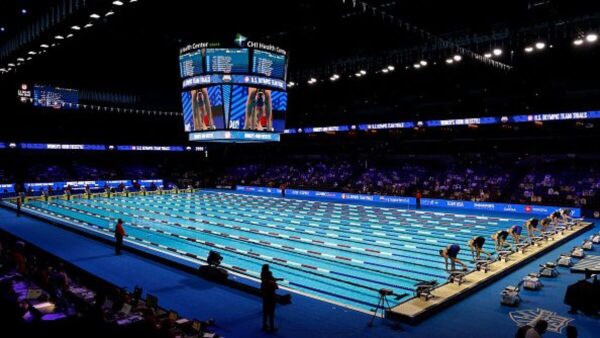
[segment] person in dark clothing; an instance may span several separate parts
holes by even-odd
[[[420,190],[419,189],[416,193],[416,207],[417,209],[421,209],[421,202],[422,194]]]
[[[275,332],[277,329],[274,323],[275,311],[277,295],[276,294],[276,290],[278,289],[277,280],[281,280],[273,277],[272,273],[269,269],[269,264],[264,264],[262,268],[261,275],[261,291],[263,303],[263,324],[262,329],[265,331]]]
[[[115,247],[115,251],[116,255],[121,255],[121,251],[123,244],[123,239],[125,235],[126,235],[123,227],[123,223],[122,219],[118,219],[118,221],[115,228],[115,241],[116,239]]]
[[[281,184],[280,187],[281,192],[281,196],[282,198],[285,197],[286,191],[286,184]]]
[[[568,325],[566,328],[566,337],[569,338],[577,338],[578,336],[578,331],[576,327],[571,325]]]
[[[488,259],[491,259],[491,254],[483,250],[483,247],[485,243],[485,238],[481,236],[476,236],[469,240],[468,244],[471,250],[473,260],[479,260],[481,255],[481,253],[483,253],[487,255]]]
[[[16,216],[19,217],[21,216],[21,210],[22,202],[21,197],[17,197],[16,204],[17,208],[16,211]]]
[[[467,265],[462,262],[457,256],[460,251],[460,246],[456,244],[452,244],[443,249],[439,251],[439,255],[444,258],[446,271],[448,268],[448,259],[450,259],[451,267],[451,271],[455,271],[456,269],[455,263],[461,264],[463,271],[467,271],[468,269]]]

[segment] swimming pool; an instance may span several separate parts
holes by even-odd
[[[203,191],[192,194],[163,195],[64,200],[47,202],[31,201],[25,207],[68,220],[82,227],[113,229],[117,218],[124,219],[127,240],[146,245],[151,244],[157,249],[192,258],[205,258],[210,250],[216,250],[224,257],[223,266],[235,272],[257,277],[263,264],[268,263],[276,277],[284,278],[282,286],[332,302],[361,310],[371,310],[377,302],[379,288],[393,289],[396,293],[413,292],[415,283],[424,280],[435,280],[442,283],[446,280],[443,261],[438,255],[438,250],[450,244],[461,244],[464,248],[458,256],[466,262],[472,260],[465,243],[474,236],[479,235],[489,238],[491,234],[524,221],[520,219],[503,218],[386,208],[361,205],[302,200],[212,191]],[[484,248],[493,252],[493,243],[489,239]]]

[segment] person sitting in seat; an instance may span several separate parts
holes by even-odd
[[[468,244],[471,250],[472,256],[474,261],[479,260],[480,260],[481,253],[483,253],[487,255],[488,259],[491,259],[491,254],[483,250],[483,247],[485,243],[485,238],[481,236],[476,236],[469,240]]]
[[[451,271],[456,271],[455,263],[461,264],[463,272],[468,270],[467,265],[457,258],[457,256],[460,251],[460,246],[456,244],[452,244],[443,249],[439,251],[439,255],[443,257],[445,262],[445,269],[448,270],[448,259],[451,263]]]

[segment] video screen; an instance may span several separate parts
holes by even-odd
[[[193,76],[198,75],[203,73],[202,50],[198,50],[193,52],[181,55],[180,58],[180,73],[182,78],[190,77]]]
[[[68,89],[43,85],[34,85],[33,96],[33,102],[34,106],[47,107],[58,109],[66,108],[69,109],[78,109],[78,104],[79,98],[78,91],[73,89]]]
[[[234,85],[232,90],[232,94],[229,124],[229,129],[278,132],[283,132],[285,125],[285,112],[287,109],[287,93],[273,90]]]
[[[253,65],[252,72],[254,73],[276,78],[285,79],[285,70],[286,66],[285,55],[277,54],[272,53],[258,50],[253,50]]]
[[[221,86],[211,86],[188,91],[182,93],[182,98],[184,121],[184,127],[186,132],[203,131],[225,129],[224,108],[223,94]]]
[[[242,48],[228,49],[230,48],[210,48],[206,50],[206,60],[207,72],[230,74],[235,73],[249,73],[249,53],[248,49]]]

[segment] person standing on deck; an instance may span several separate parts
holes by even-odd
[[[115,246],[115,251],[116,255],[121,255],[121,250],[123,246],[123,239],[125,235],[126,235],[123,227],[123,223],[122,219],[118,219],[118,221],[115,228],[115,241],[116,239]]]
[[[421,202],[422,194],[420,190],[417,190],[415,197],[416,197],[416,207],[417,209],[421,209]]]
[[[275,332],[278,330],[275,326],[274,321],[276,302],[277,298],[276,291],[278,289],[277,280],[282,280],[274,278],[272,273],[269,268],[269,264],[265,264],[262,266],[261,277],[261,291],[263,303],[263,325],[262,327],[263,331]]]

